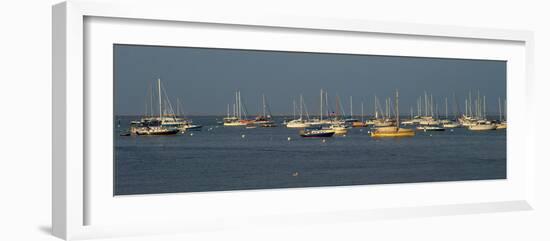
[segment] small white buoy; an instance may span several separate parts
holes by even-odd
[[[293,172],[292,175],[293,177],[297,177],[299,174],[299,172]]]
[[[344,134],[343,137],[346,137],[346,134]]]
[[[428,135],[431,137],[432,137],[432,134]]]
[[[240,137],[245,138],[245,134],[241,134],[243,135]]]
[[[290,141],[291,141],[291,137],[287,137],[287,140]]]
[[[191,133],[190,132],[190,136],[193,136],[195,134]]]
[[[322,139],[322,142],[325,143],[327,141],[324,139]]]
[[[362,130],[364,129],[360,129],[360,132],[364,131]]]
[[[454,129],[449,130],[452,132],[454,132]]]
[[[372,131],[367,131],[368,134],[372,133],[370,132]]]

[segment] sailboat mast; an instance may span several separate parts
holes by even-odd
[[[421,108],[421,104],[422,106],[421,101],[421,95],[419,99],[417,99],[417,115],[420,116],[422,115]]]
[[[389,100],[387,97],[386,102],[385,108],[386,106],[385,114],[387,118],[390,118],[389,107]]]
[[[424,91],[424,111],[426,114],[427,117],[428,115],[428,92]]]
[[[320,117],[321,122],[323,119],[323,89],[320,89],[320,113],[319,111]]]
[[[265,112],[265,96],[266,95],[262,94],[262,101],[264,109],[264,117],[266,117]]]
[[[242,102],[241,97],[241,93],[239,90],[238,95],[238,99],[239,103],[238,105],[239,115],[239,119],[242,119],[243,115],[242,117]]]
[[[337,94],[336,99],[336,119],[339,119],[340,111],[340,104],[339,97]]]
[[[473,116],[472,105],[472,98],[471,91],[470,89],[469,94],[468,104],[470,116]]]
[[[481,105],[482,103],[481,104],[480,92],[478,88],[477,104],[477,111],[478,119],[481,115]]]
[[[392,114],[391,109],[392,106],[391,97],[388,97],[388,118],[391,118]]]
[[[446,96],[445,98],[445,114],[447,121],[448,119],[448,100]]]
[[[162,101],[161,92],[161,88],[160,77],[157,82],[158,84],[158,93],[159,97],[158,95],[159,103],[159,118],[161,122],[162,120]]]
[[[361,102],[361,120],[363,123],[364,119],[364,104],[365,103]]]
[[[399,111],[399,98],[398,91],[396,88],[396,94],[395,98],[396,97],[395,101],[396,117],[396,125],[398,131],[400,126]]]
[[[433,118],[434,114],[434,95],[430,94],[430,109],[431,115]]]
[[[483,96],[483,118],[486,119],[486,98],[487,97]]]
[[[330,119],[329,101],[328,100],[328,92],[326,91],[324,91],[325,97],[324,102],[325,100],[325,107],[327,115],[326,114],[328,120],[329,119]]]
[[[465,108],[466,116],[470,116],[468,110],[468,106],[470,102],[469,103],[468,98],[465,98]]]
[[[239,91],[236,91],[235,96],[236,94],[235,99],[236,115],[237,119],[240,119],[240,110],[239,95]]]
[[[374,111],[375,119],[378,119],[378,111],[377,107],[378,101],[377,103],[377,98],[378,97],[374,96]]]
[[[152,118],[154,115],[153,98],[154,85],[154,81],[153,81],[150,86],[150,106],[151,110],[150,117]]]
[[[294,98],[293,103],[293,119],[296,119],[296,102]]]
[[[438,107],[437,102],[435,102],[435,115],[438,120],[439,118],[439,105]]]
[[[177,97],[176,100],[176,117],[179,116],[179,97]]]
[[[300,95],[300,120],[302,120],[303,116],[303,97],[304,96]]]

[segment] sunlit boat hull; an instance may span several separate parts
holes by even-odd
[[[226,122],[222,125],[227,126],[245,126],[248,124],[240,122],[236,121],[238,122]]]
[[[450,123],[446,124],[443,124],[443,127],[446,128],[459,128],[460,126],[460,124],[456,123]]]
[[[411,129],[398,128],[394,127],[386,127],[382,128],[378,128],[371,132],[371,137],[377,138],[380,137],[410,137],[415,136],[416,133]]]
[[[306,128],[311,126],[310,124],[302,121],[291,121],[286,124],[287,129],[288,128]]]
[[[485,131],[496,130],[497,128],[497,126],[493,124],[481,124],[477,125],[473,125],[468,127],[469,130],[474,131]]]

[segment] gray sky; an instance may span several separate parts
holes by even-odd
[[[486,97],[488,113],[498,113],[498,96],[505,100],[506,88],[506,62],[500,61],[358,55],[218,49],[146,46],[114,45],[115,93],[115,113],[121,115],[139,115],[144,113],[148,90],[154,81],[160,78],[173,104],[178,97],[182,102],[185,113],[193,115],[204,114],[216,114],[225,115],[228,104],[233,104],[235,90],[240,90],[242,100],[251,116],[260,112],[262,94],[266,95],[273,114],[292,114],[293,99],[299,100],[299,94],[303,95],[310,114],[317,114],[319,110],[319,92],[321,88],[328,91],[333,110],[335,97],[339,96],[346,113],[349,113],[349,96],[353,96],[354,114],[360,114],[361,102],[364,102],[365,113],[372,114],[374,105],[373,100],[376,94],[384,104],[384,98],[394,96],[395,89],[399,89],[401,113],[408,113],[412,105],[416,114],[416,99],[426,91],[433,94],[434,102],[439,101],[439,114],[444,115],[444,98],[448,96],[449,110],[451,114],[453,103],[452,93],[456,93],[458,105],[463,108],[465,98],[472,89],[472,95],[478,91]]]

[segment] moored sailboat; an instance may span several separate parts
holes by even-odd
[[[154,117],[144,118],[138,123],[132,121],[130,132],[137,135],[171,135],[176,134],[180,131],[177,126],[169,124],[166,120],[166,116],[163,110],[162,99],[162,90],[161,81],[159,78],[157,81],[158,91],[159,113],[158,118]]]
[[[371,137],[411,137],[415,135],[415,133],[412,129],[400,128],[399,117],[399,95],[397,90],[396,89],[395,101],[396,121],[394,126],[379,127],[374,129],[371,133]]]
[[[499,96],[498,100],[499,114],[499,123],[497,125],[496,129],[507,129],[507,123],[505,119],[503,119],[501,103],[501,100]],[[506,100],[504,100],[505,104],[506,105]],[[506,109],[506,106],[505,107],[504,109]]]
[[[286,127],[289,128],[304,128],[312,126],[303,118],[304,104],[303,101],[303,97],[304,96],[300,95],[300,114],[298,119],[290,120],[292,121],[287,122]],[[309,116],[306,110],[306,114],[309,118]]]
[[[269,106],[266,101],[265,95],[262,95],[262,106],[263,108],[262,115],[259,115],[255,118],[254,123],[255,124],[259,125],[262,127],[277,127],[272,119],[272,117],[271,112]]]
[[[229,115],[223,119],[223,125],[226,126],[245,126],[254,122],[255,121],[246,119],[247,114],[246,113],[246,109],[242,103],[240,91],[236,91],[235,94],[235,102],[233,105],[233,116],[229,116]]]

